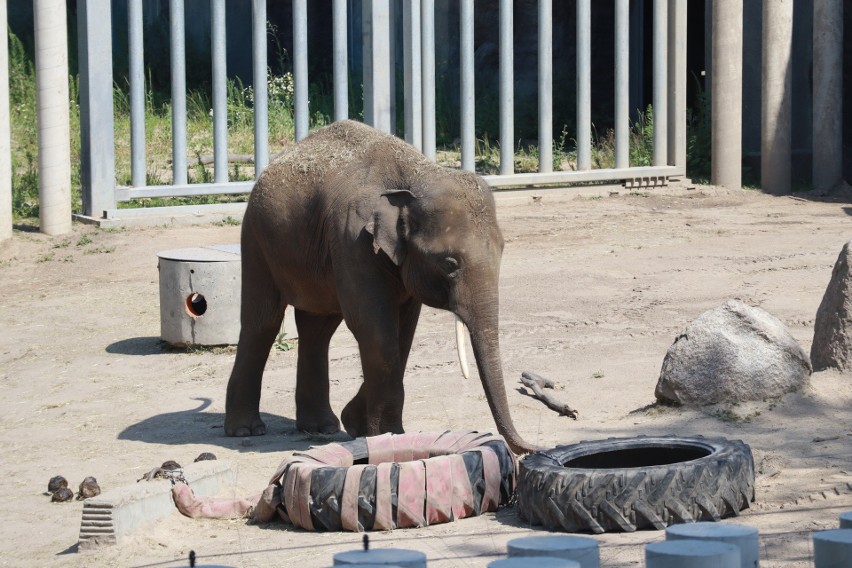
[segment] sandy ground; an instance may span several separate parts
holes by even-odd
[[[738,437],[751,445],[758,471],[756,504],[739,519],[760,529],[762,566],[811,566],[811,531],[836,527],[839,513],[852,507],[852,377],[833,372],[816,372],[805,390],[776,401],[701,411],[654,407],[653,393],[663,357],[678,331],[701,313],[733,297],[765,309],[786,323],[794,337],[809,351],[816,311],[840,248],[852,235],[850,204],[699,188],[672,195],[625,195],[532,202],[528,197],[500,207],[500,222],[507,241],[501,280],[501,336],[506,382],[515,423],[523,437],[547,446],[612,436],[672,434]],[[328,566],[335,552],[358,548],[361,535],[308,533],[279,523],[257,526],[241,521],[190,520],[176,512],[112,547],[76,552],[82,502],[55,504],[44,494],[49,477],[62,473],[75,487],[86,475],[94,475],[105,490],[134,483],[147,470],[170,458],[187,463],[204,450],[231,461],[237,480],[229,494],[248,495],[259,491],[287,452],[347,436],[311,437],[294,430],[295,351],[272,350],[261,401],[270,434],[260,438],[234,439],[223,437],[225,386],[235,355],[233,348],[181,351],[166,348],[159,340],[157,251],[174,248],[239,242],[239,226],[216,225],[107,231],[80,225],[71,236],[54,238],[23,230],[0,246],[0,457],[3,480],[0,497],[8,509],[0,528],[0,565],[180,566],[194,549],[202,562],[240,566]],[[405,424],[408,430],[495,429],[478,379],[463,381],[456,362],[451,314],[426,309],[416,336],[406,378]],[[540,532],[521,521],[512,507],[497,513],[433,527],[372,534],[373,546],[410,548],[426,552],[430,566],[483,566],[504,552],[508,539]],[[360,366],[353,337],[342,329],[331,343],[332,405],[338,413],[360,385]],[[602,566],[643,566],[643,544],[665,538],[660,531],[600,535]],[[578,422],[560,416],[515,391],[521,371],[533,370],[560,383],[556,395],[581,412]]]

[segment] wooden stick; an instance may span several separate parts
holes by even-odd
[[[529,395],[524,388],[517,389],[523,394],[526,394],[541,401],[549,408],[553,410],[562,416],[566,416],[573,419],[577,420],[577,411],[571,408],[566,404],[560,402],[554,399],[551,395],[544,393],[538,381],[528,377],[525,372],[520,379],[522,383],[533,391],[533,395]]]
[[[528,371],[522,372],[522,377],[532,381],[539,385],[542,388],[555,389],[555,382],[535,373]]]

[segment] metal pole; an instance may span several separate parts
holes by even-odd
[[[815,189],[826,191],[836,186],[842,180],[843,154],[843,134],[842,130],[843,102],[843,0],[814,0],[813,42],[813,185]],[[846,112],[852,112],[852,106],[847,106]]]
[[[711,183],[733,189],[741,187],[742,129],[742,22],[743,6],[741,0],[712,0],[712,28],[711,127]]]
[[[78,0],[78,54],[80,85],[80,151],[81,181],[83,214],[100,218],[105,210],[116,208],[115,180],[112,52],[111,15],[111,0]],[[62,80],[67,82],[67,68]]]
[[[686,4],[678,0],[668,0],[668,90],[669,94],[668,101],[668,163],[685,168],[687,151],[686,144],[686,102],[687,70],[686,59],[687,9]]]
[[[70,130],[66,12],[65,0],[34,0],[34,8],[36,81],[37,86],[39,190],[40,231],[49,235],[57,235],[70,232],[72,227],[70,173]]]
[[[653,115],[653,165],[658,166],[667,165],[668,153],[667,149],[668,129],[667,114],[668,110],[667,97],[667,83],[668,73],[667,66],[668,0],[654,0],[653,15]]]
[[[172,113],[173,183],[177,185],[183,185],[187,183],[186,136],[186,103],[185,58],[185,25],[184,0],[170,0],[170,45]]]
[[[471,171],[475,171],[475,98],[474,75],[474,0],[460,0],[460,29],[461,40],[460,44],[461,104],[461,169]]]
[[[397,0],[388,0],[388,24],[387,35],[389,79],[388,83],[389,89],[388,95],[389,103],[389,133],[397,135],[397,105],[396,101],[397,63],[396,49],[397,45],[396,38]]]
[[[146,101],[145,90],[143,24],[142,0],[127,0],[128,18],[130,123],[131,167],[131,184],[135,187],[144,187],[147,183],[146,161],[145,108]]]
[[[591,170],[591,91],[590,87],[591,67],[590,47],[591,39],[591,15],[590,0],[577,0],[577,131],[577,170]]]
[[[630,37],[629,30],[629,0],[616,0],[615,29],[615,115],[614,119],[615,149],[615,168],[629,168],[629,41]]]
[[[348,107],[348,66],[347,39],[347,0],[333,0],[333,77],[334,99],[334,121],[346,120],[349,116]]]
[[[390,66],[391,60],[388,39],[390,35],[390,0],[371,0],[371,18],[372,22],[371,47],[372,62],[371,66],[372,74],[372,97],[373,103],[372,110],[373,126],[380,131],[387,133],[392,133],[391,100],[391,83],[392,71]]]
[[[6,240],[12,236],[12,202],[11,179],[11,153],[9,91],[8,42],[5,37],[0,43],[0,241]],[[7,30],[7,11],[6,0],[0,0],[0,25]]]
[[[514,173],[514,93],[513,52],[513,0],[500,0],[499,13],[499,78],[500,86],[499,90],[500,124],[500,175],[508,175]]]
[[[552,60],[552,0],[538,0],[538,116],[539,172],[544,173],[552,172],[553,166],[552,150],[553,144],[552,124],[553,120],[552,99],[553,83]]]
[[[434,0],[421,0],[422,50],[422,72],[423,150],[425,156],[434,161],[436,157],[436,128],[435,105],[435,44],[434,21]]]
[[[267,28],[266,13],[266,0],[253,0],[252,45],[253,58],[254,128],[255,177],[259,177],[268,162],[268,103],[267,80],[267,49],[266,32]]]
[[[423,139],[422,80],[421,29],[421,9],[420,0],[406,0],[403,4],[403,25],[405,104],[404,122],[405,132],[405,139],[419,150],[423,150]]]
[[[308,90],[308,60],[307,11],[307,0],[293,0],[293,19],[294,83],[294,101],[295,139],[297,143],[308,135],[309,125]]]
[[[764,191],[775,194],[789,193],[791,189],[791,126],[792,108],[791,102],[792,84],[792,50],[793,0],[775,0],[763,3],[762,47],[761,156],[761,186]]]
[[[211,35],[212,83],[213,124],[214,134],[214,182],[219,183],[224,183],[228,181],[228,138],[227,121],[226,24],[226,7],[225,0],[211,0],[212,31]]]

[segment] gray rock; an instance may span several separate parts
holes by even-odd
[[[852,370],[852,273],[850,269],[850,247],[852,241],[848,241],[843,247],[833,269],[832,276],[816,315],[814,335],[811,351],[811,359],[815,369],[822,369],[832,367],[842,370]]]
[[[808,356],[779,320],[761,309],[748,306],[735,300],[730,300],[722,306],[703,313],[678,336],[666,354],[655,391],[657,399],[665,402],[695,406],[722,403],[732,403],[776,397],[797,390],[806,382],[812,371]]]

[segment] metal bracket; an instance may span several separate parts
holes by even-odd
[[[668,176],[649,176],[643,177],[624,179],[624,187],[629,190],[642,189],[649,189],[653,188],[664,187],[668,185]]]

